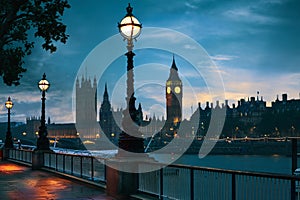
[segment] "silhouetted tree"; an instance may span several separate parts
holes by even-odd
[[[56,51],[56,47],[52,42],[59,42],[66,43],[68,36],[66,33],[66,26],[62,22],[61,16],[63,16],[64,10],[71,7],[66,0],[0,0],[0,76],[2,76],[4,83],[10,86],[13,85],[20,85],[19,79],[23,76],[20,74],[27,70],[22,66],[24,63],[24,56],[31,54],[31,50],[34,46],[34,42],[28,40],[28,34],[32,33],[34,37],[39,37],[43,38],[44,42],[42,45],[43,49],[52,53]]]

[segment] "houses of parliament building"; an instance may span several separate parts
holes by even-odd
[[[205,136],[209,127],[211,114],[214,109],[225,109],[226,116],[224,126],[220,138],[230,137],[235,138],[268,136],[272,137],[299,136],[300,130],[299,124],[300,118],[300,99],[294,99],[288,100],[287,94],[283,94],[281,100],[277,97],[271,107],[267,107],[263,97],[259,97],[257,92],[257,97],[251,97],[247,99],[242,99],[236,104],[228,105],[228,100],[221,104],[217,101],[215,106],[211,102],[206,102],[206,106],[202,108],[199,102],[198,107],[189,120],[182,118],[182,107],[183,87],[182,82],[178,74],[178,68],[173,56],[168,79],[167,78],[165,87],[166,109],[166,119],[154,116],[150,117],[146,117],[146,121],[152,121],[147,126],[141,127],[147,135],[158,135],[159,140],[170,140],[175,136],[180,125],[187,127],[186,131],[190,132],[196,138],[201,138]],[[76,123],[60,124],[51,123],[49,118],[47,126],[49,138],[81,138],[81,140],[98,139],[105,137],[113,143],[118,145],[118,137],[121,132],[122,109],[113,110],[109,97],[109,92],[105,83],[102,100],[99,112],[99,121],[97,121],[97,85],[96,78],[92,79],[83,76],[76,79]],[[12,127],[13,137],[22,137],[26,132],[26,137],[36,138],[36,134],[40,123],[38,117],[32,117],[26,119],[26,124],[20,126]],[[137,110],[139,115],[143,118],[143,113],[141,104],[140,103]],[[0,137],[6,133],[0,133]]]

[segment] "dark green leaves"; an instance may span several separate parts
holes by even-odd
[[[24,56],[31,54],[31,50],[34,46],[34,41],[29,41],[28,36],[29,30],[33,30],[34,36],[42,38],[45,42],[41,45],[46,51],[55,52],[57,49],[54,43],[59,42],[66,43],[69,36],[66,33],[66,25],[63,24],[61,18],[63,16],[65,8],[70,8],[70,6],[66,0],[1,0],[0,3],[0,76],[2,76],[4,83],[8,85],[17,85],[21,83],[19,81],[22,76],[21,74],[27,70],[22,67],[24,63]]]

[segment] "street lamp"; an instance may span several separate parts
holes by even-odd
[[[125,17],[124,17],[118,25],[119,31],[122,36],[125,39],[123,40],[127,40],[127,48],[128,52],[132,52],[134,46],[133,44],[133,40],[137,38],[140,35],[142,26],[138,20],[134,17],[132,13],[133,9],[130,5],[130,3],[129,2],[127,9],[126,7],[127,13]]]
[[[8,97],[8,99],[5,103],[5,105],[8,110],[8,123],[6,136],[5,143],[5,148],[12,148],[14,147],[13,144],[12,136],[11,132],[10,123],[10,110],[11,110],[13,106],[13,102],[12,102],[10,97]]]
[[[124,40],[127,40],[127,48],[128,52],[125,54],[127,57],[127,83],[126,108],[123,112],[122,127],[123,128],[122,132],[119,136],[119,145],[120,149],[127,151],[138,153],[144,153],[144,139],[140,137],[142,136],[138,130],[140,124],[142,119],[138,119],[137,110],[135,107],[135,102],[136,98],[134,96],[134,78],[133,69],[134,67],[133,62],[133,58],[135,55],[132,51],[134,46],[133,41],[140,35],[142,26],[138,20],[132,14],[133,9],[129,3],[127,9],[127,13],[123,19],[118,24],[119,31]],[[120,151],[118,155],[122,154]]]
[[[46,80],[46,76],[44,72],[42,79],[39,81],[38,86],[42,93],[42,99],[41,97],[42,102],[41,119],[40,124],[41,122],[41,127],[40,125],[38,134],[39,136],[37,140],[37,149],[35,150],[50,150],[50,145],[49,140],[47,137],[47,128],[45,122],[46,122],[45,117],[45,99],[46,101],[45,94],[48,89],[49,89],[50,85],[50,83]]]

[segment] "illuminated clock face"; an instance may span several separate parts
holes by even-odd
[[[176,86],[175,88],[175,92],[178,93],[180,93],[181,90],[180,87]]]
[[[170,94],[171,92],[171,88],[169,87],[167,87],[167,93]]]

